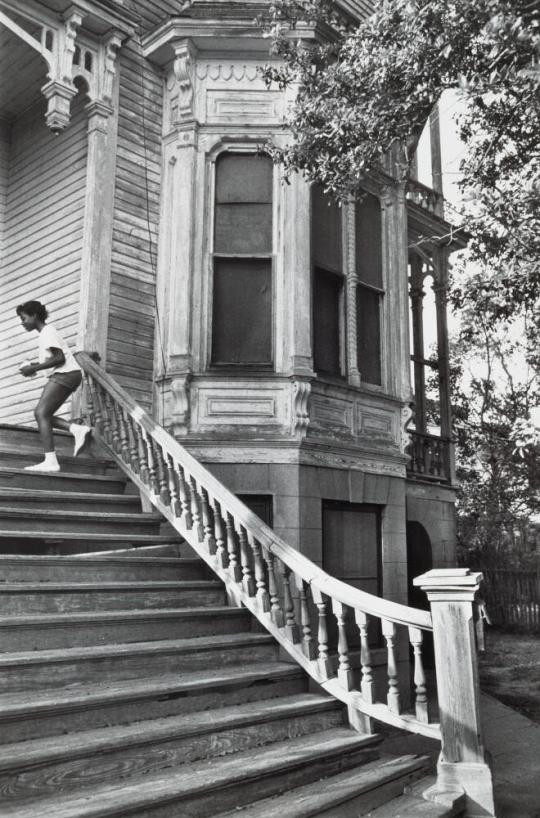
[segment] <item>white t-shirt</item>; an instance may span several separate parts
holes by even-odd
[[[45,371],[48,377],[55,373],[65,373],[75,371],[82,371],[76,361],[67,344],[57,331],[53,324],[45,324],[39,335],[39,363],[43,363],[52,357],[52,348],[61,349],[64,355],[65,360],[64,364]]]

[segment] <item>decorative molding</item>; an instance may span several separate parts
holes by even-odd
[[[313,425],[326,431],[331,430],[336,433],[349,435],[353,435],[353,417],[354,403],[350,401],[323,395],[313,395],[311,404],[312,410],[312,419]]]
[[[393,422],[394,418],[393,414],[381,412],[378,408],[367,412],[364,406],[358,406],[358,433],[362,435],[367,435],[377,438],[383,438],[387,440],[394,440]]]
[[[190,389],[191,373],[173,374],[170,381],[171,397],[171,407],[170,420],[171,432],[174,436],[187,434],[189,428],[190,410]]]
[[[196,73],[196,52],[194,47],[188,39],[175,43],[175,57],[173,69],[176,82],[174,88],[177,92],[171,99],[171,125],[188,120],[194,120],[194,81]]]
[[[413,415],[413,411],[410,405],[407,404],[402,407],[400,415],[401,421],[400,451],[405,454],[412,441],[411,432],[407,429]]]
[[[38,13],[34,4],[31,9],[18,8],[16,12],[40,27],[39,37],[32,36],[4,12],[0,12],[0,21],[16,35],[41,54],[48,67],[47,82],[41,89],[47,101],[46,124],[54,132],[59,133],[68,126],[70,119],[70,105],[77,92],[75,80],[80,77],[85,81],[91,103],[101,103],[100,117],[106,122],[112,111],[113,88],[116,69],[116,54],[122,43],[123,35],[113,29],[98,43],[79,33],[87,11],[72,4],[62,17],[51,16],[45,8]]]
[[[227,82],[232,80],[253,82],[258,79],[262,83],[263,81],[260,73],[258,64],[244,64],[240,65],[231,63],[226,65],[213,63],[199,63],[196,68],[196,73],[197,79],[203,80],[208,79],[215,81],[219,80]]]
[[[281,104],[282,98],[280,93],[266,90],[256,91],[244,89],[233,90],[209,90],[206,95],[206,117],[208,122],[233,123],[245,123],[249,124],[277,122],[282,120]]]
[[[295,378],[292,382],[293,390],[292,396],[293,400],[292,421],[292,431],[295,436],[300,439],[305,438],[310,422],[310,407],[311,381],[308,379],[299,379]]]

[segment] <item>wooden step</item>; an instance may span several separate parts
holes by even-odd
[[[7,583],[31,582],[93,582],[169,580],[174,581],[193,579],[207,579],[215,576],[200,558],[140,557],[135,556],[76,556],[0,555],[0,580]]]
[[[53,815],[57,818],[105,818],[124,815],[158,818],[201,818],[215,815],[219,809],[239,807],[258,797],[268,796],[371,761],[377,756],[377,737],[360,736],[345,728],[337,728],[323,733],[302,737],[260,748],[255,752],[250,750],[221,758],[219,765],[213,760],[199,761],[168,772],[139,777],[139,779],[94,786],[90,798],[87,791],[83,794],[59,795],[34,804],[6,807],[2,818],[36,818],[36,807],[41,815]]]
[[[151,610],[125,610],[55,614],[46,614],[0,617],[0,647],[3,652],[63,648],[92,645],[189,637],[249,630],[251,624],[250,613],[244,609],[218,606],[210,608],[165,609]]]
[[[88,456],[79,456],[75,457],[71,454],[61,452],[57,454],[61,472],[69,474],[83,472],[87,474],[103,475],[120,473],[117,465],[113,460],[100,457]],[[43,460],[43,452],[16,446],[11,449],[3,447],[0,452],[0,462],[3,467],[22,469],[26,466],[38,463]]]
[[[271,662],[202,670],[189,673],[161,675],[92,685],[83,684],[32,692],[31,696],[27,692],[0,694],[0,740],[1,744],[107,726],[124,724],[205,710],[307,692],[307,678],[300,668],[290,664]]]
[[[135,494],[111,494],[84,492],[72,492],[11,487],[0,486],[0,507],[10,507],[16,509],[34,509],[38,510],[43,508],[70,511],[115,512],[141,513],[141,504],[139,496]]]
[[[152,674],[184,673],[247,663],[270,662],[278,658],[278,646],[269,634],[248,631],[190,638],[91,646],[76,648],[5,653],[0,653],[0,693],[39,690],[70,685],[102,683],[105,679],[110,682],[143,677],[151,669]]]
[[[41,537],[46,534],[57,534],[65,532],[75,533],[110,535],[119,534],[125,536],[132,534],[158,534],[163,519],[160,513],[99,512],[90,511],[47,509],[20,509],[0,506],[0,537],[4,536],[4,532],[19,532],[32,535],[34,532]]]
[[[27,797],[46,796],[51,794],[95,785],[101,781],[110,781],[134,775],[146,775],[167,768],[175,768],[194,761],[251,749],[258,752],[260,747],[299,736],[310,735],[343,726],[343,708],[328,696],[306,693],[277,699],[270,699],[213,710],[208,710],[103,729],[83,731],[58,737],[50,737],[4,745],[0,762],[0,803]]]
[[[38,454],[42,452],[42,444],[37,426],[28,426],[0,423],[0,457],[3,450],[14,450],[21,448],[32,450]],[[73,450],[74,438],[69,432],[55,430],[53,435],[55,450],[61,455],[71,455]],[[83,458],[98,457],[112,462],[112,459],[96,441],[91,437],[91,443],[86,445],[78,457]]]
[[[209,580],[186,580],[177,582],[157,581],[151,582],[115,582],[86,584],[82,583],[57,584],[53,583],[0,583],[0,617],[33,615],[40,613],[61,613],[65,614],[73,612],[122,610],[222,606],[226,603],[225,591],[221,582]]]
[[[29,472],[24,469],[5,465],[0,452],[0,487],[10,487],[71,492],[86,492],[110,494],[122,493],[125,488],[127,479],[120,471],[103,474],[89,473],[84,470],[84,463],[80,464],[79,472],[69,473],[65,471],[56,473],[47,473]]]
[[[123,548],[132,546],[165,545],[171,544],[171,537],[154,533],[113,533],[78,531],[43,531],[37,530],[30,532],[11,530],[0,530],[0,556],[45,556],[46,558],[54,556],[83,556],[87,553],[105,552],[109,553],[119,547]]]
[[[258,800],[241,811],[241,818],[316,818],[357,818],[361,816],[375,814],[371,812],[389,799],[400,796],[410,782],[424,775],[430,764],[430,757],[411,755],[397,757],[382,755],[379,759],[364,765],[358,769],[348,771],[301,786],[269,799]],[[239,814],[237,809],[220,813],[213,818],[235,818]]]

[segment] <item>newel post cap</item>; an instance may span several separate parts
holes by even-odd
[[[465,568],[450,568],[448,569],[433,569],[414,579],[413,584],[425,591],[430,601],[473,600],[480,587],[484,574]]]

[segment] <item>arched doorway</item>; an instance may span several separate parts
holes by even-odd
[[[408,604],[412,607],[429,610],[429,604],[425,592],[413,585],[413,579],[428,571],[433,567],[432,548],[428,533],[421,523],[414,521],[409,521],[407,527]],[[424,637],[423,656],[425,669],[430,669],[434,667],[433,641],[431,633],[426,633]]]

